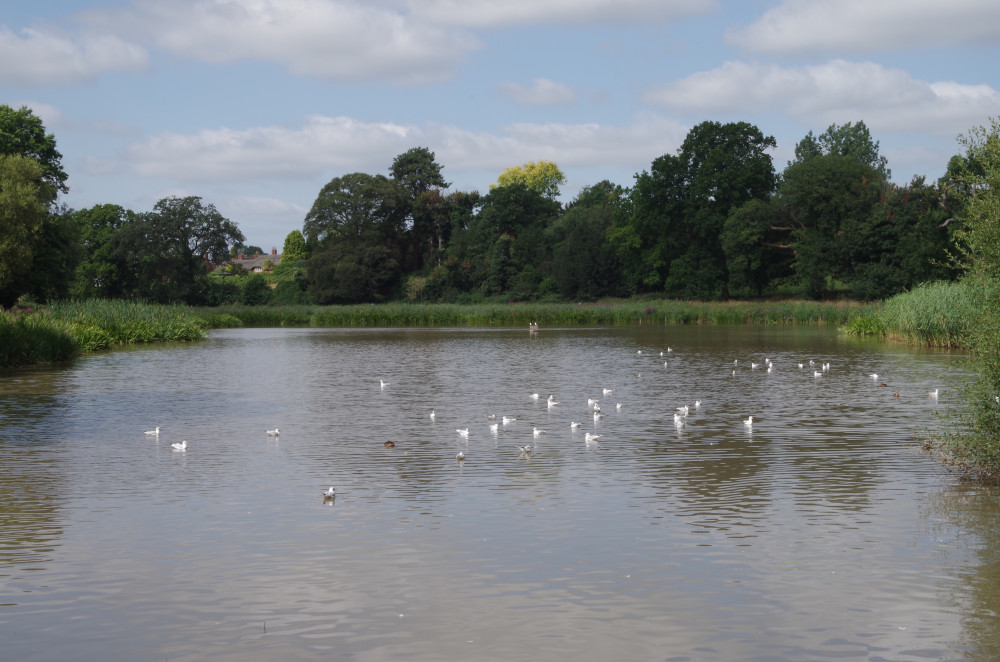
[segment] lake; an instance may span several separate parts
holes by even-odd
[[[962,355],[848,339],[825,327],[684,327],[564,329],[254,329],[218,330],[202,343],[135,348],[81,358],[66,366],[0,372],[0,649],[8,660],[355,660],[790,660],[1000,660],[1000,498],[996,489],[962,481],[920,448],[919,434],[949,423],[939,415],[960,404]],[[596,400],[604,418],[596,419],[588,399]]]

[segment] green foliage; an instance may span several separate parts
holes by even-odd
[[[129,210],[117,205],[105,204],[73,212],[72,217],[81,246],[82,253],[70,294],[75,298],[115,298],[123,296],[126,290],[125,264],[116,250],[115,238],[118,233],[134,221],[135,215]]]
[[[395,158],[390,169],[393,179],[404,189],[408,191],[411,199],[415,199],[422,194],[434,188],[447,189],[450,184],[444,180],[441,171],[441,167],[435,160],[435,154],[426,147],[414,147],[399,155]]]
[[[199,196],[191,196],[183,198],[172,197],[159,200],[151,213],[142,214],[114,236],[115,256],[122,264],[128,279],[125,288],[127,295],[160,303],[183,301],[194,304],[205,303],[206,285],[198,278],[208,273],[209,265],[227,260],[230,245],[244,241],[244,237],[238,226],[221,215],[212,204],[204,204]]]
[[[506,187],[513,185],[522,185],[551,200],[555,200],[560,194],[559,186],[565,183],[566,179],[563,173],[553,161],[539,161],[531,162],[505,169],[498,177],[496,184],[491,185],[490,189]]]
[[[862,120],[855,123],[848,122],[843,125],[831,124],[824,133],[816,138],[811,130],[795,147],[795,159],[788,163],[788,167],[817,157],[831,155],[849,157],[876,170],[884,182],[890,182],[891,174],[886,157],[879,154],[879,142],[872,139],[870,132]]]
[[[293,230],[286,237],[283,244],[282,257],[280,266],[294,266],[298,261],[306,259],[308,255],[305,238],[301,231],[297,230]]]
[[[62,156],[56,148],[56,140],[52,134],[46,134],[43,123],[30,109],[24,106],[17,110],[6,104],[0,104],[0,155],[20,155],[31,159],[38,163],[42,171],[41,179],[53,192],[50,202],[54,200],[56,191],[67,193],[69,188],[64,184],[68,177],[61,165]]]
[[[732,211],[751,200],[768,198],[774,190],[776,178],[771,157],[765,151],[776,146],[775,138],[763,135],[756,127],[743,122],[731,123],[704,122],[692,128],[676,155],[665,155],[654,160],[650,171],[639,174],[632,192],[629,213],[620,215],[608,235],[626,269],[626,280],[639,291],[654,291],[661,288],[677,296],[712,298],[728,298],[728,266],[721,238],[726,220]]]
[[[43,180],[43,170],[37,161],[27,156],[0,154],[0,306],[9,307],[28,289],[23,280],[31,266],[48,217],[48,203],[51,197],[46,191],[50,188]]]
[[[271,292],[264,278],[259,275],[254,275],[247,278],[243,286],[240,298],[240,302],[245,305],[263,305],[268,301]]]

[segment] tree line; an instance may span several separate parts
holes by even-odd
[[[25,295],[39,301],[67,298],[127,298],[206,305],[230,303],[355,303],[393,300],[467,302],[486,300],[589,300],[647,294],[705,300],[783,295],[846,296],[867,300],[885,298],[929,280],[954,278],[948,257],[956,253],[963,207],[973,192],[961,183],[976,164],[967,156],[953,156],[946,175],[933,184],[918,176],[906,185],[893,184],[887,162],[863,121],[831,126],[818,136],[810,132],[795,146],[795,158],[779,173],[769,153],[777,142],[747,122],[703,122],[692,128],[675,154],[661,155],[626,188],[604,180],[583,188],[569,203],[558,202],[565,178],[555,163],[544,161],[507,168],[487,192],[451,191],[432,150],[417,146],[395,157],[386,174],[350,173],[331,179],[319,192],[301,227],[286,237],[280,265],[266,277],[212,269],[250,248],[239,227],[198,196],[164,198],[149,212],[135,212],[111,203],[75,211],[57,202],[67,179],[54,138],[29,109],[0,106],[0,304],[8,307]]]

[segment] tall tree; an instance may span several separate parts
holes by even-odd
[[[496,184],[491,185],[490,189],[517,184],[521,184],[547,198],[556,199],[560,193],[559,187],[566,182],[565,176],[556,163],[549,161],[537,161],[507,168],[499,175]]]
[[[408,192],[411,200],[432,189],[446,189],[451,185],[442,178],[441,167],[435,160],[435,154],[426,147],[414,147],[395,157],[390,170],[393,179]]]
[[[662,289],[677,295],[696,298],[728,298],[728,268],[720,237],[730,211],[753,199],[766,199],[774,190],[776,178],[771,157],[766,151],[776,146],[775,138],[763,135],[758,128],[745,122],[731,123],[704,122],[691,129],[676,155],[664,155],[654,161],[650,171],[639,174],[632,190],[629,213],[621,217],[609,232],[609,238],[616,245],[623,263],[630,265],[627,276],[635,288],[648,291]]]
[[[848,122],[842,125],[832,124],[818,137],[811,131],[795,146],[795,159],[787,164],[791,166],[816,157],[828,155],[849,157],[878,171],[884,181],[888,182],[891,178],[891,172],[888,166],[887,158],[879,153],[879,142],[873,139],[868,128],[862,120],[855,123]]]
[[[206,275],[211,266],[226,261],[231,244],[245,241],[245,237],[236,224],[220,214],[213,204],[204,204],[199,196],[164,198],[157,202],[152,212],[139,215],[137,221],[118,233],[115,238],[117,257],[125,262],[127,270],[132,278],[131,294],[161,302],[183,301],[197,304],[200,291],[197,281],[198,277]]]
[[[23,277],[30,270],[48,214],[48,206],[53,196],[51,185],[44,181],[43,169],[36,159],[18,154],[0,154],[0,306],[9,307],[24,293]]]
[[[56,191],[65,193],[69,191],[65,183],[68,177],[61,165],[62,154],[56,149],[56,141],[54,135],[46,133],[42,121],[28,108],[24,106],[17,110],[6,104],[0,104],[0,155],[12,155],[19,154],[36,160],[42,168],[42,179]]]
[[[125,295],[126,281],[125,266],[116,251],[115,236],[135,220],[135,215],[130,211],[118,205],[104,204],[74,212],[73,217],[83,252],[71,293],[75,298],[118,298]]]

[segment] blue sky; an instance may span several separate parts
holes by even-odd
[[[301,227],[306,213],[328,180],[350,172],[387,173],[394,157],[416,145],[431,148],[453,189],[487,191],[503,168],[537,160],[554,160],[567,175],[563,200],[604,178],[627,187],[658,156],[676,151],[690,128],[703,120],[750,122],[778,141],[772,156],[780,172],[807,131],[822,132],[832,123],[865,121],[888,159],[895,183],[907,183],[915,174],[937,179],[959,147],[956,137],[1000,114],[1000,2],[993,0],[516,0],[50,0],[5,5],[0,21],[0,103],[31,107],[57,139],[71,191],[63,201],[76,209],[109,202],[143,212],[168,195],[198,195],[239,225],[251,244],[280,249],[287,233]]]

